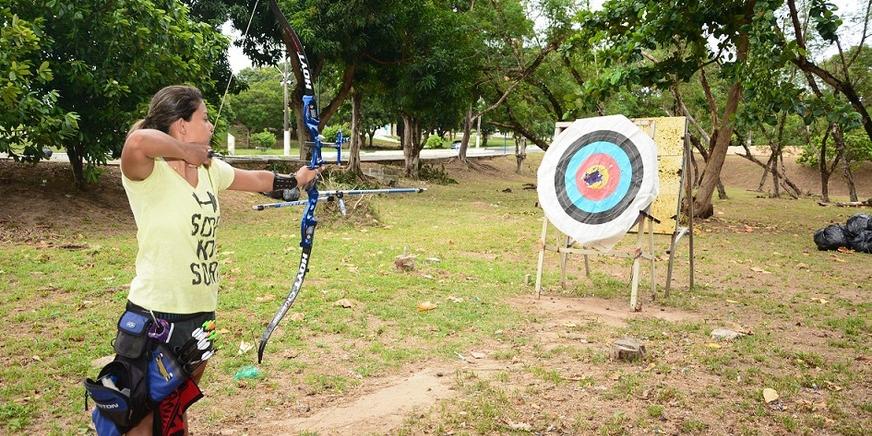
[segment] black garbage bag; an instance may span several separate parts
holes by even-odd
[[[849,242],[849,248],[859,252],[872,253],[872,230],[863,230],[853,237]]]
[[[832,224],[817,231],[814,236],[814,241],[819,250],[835,250],[839,248],[848,246],[848,239],[844,226],[840,224]]]
[[[847,220],[846,230],[849,234],[849,239],[854,237],[860,235],[860,233],[866,230],[872,230],[872,216],[865,214],[858,214],[851,217]]]

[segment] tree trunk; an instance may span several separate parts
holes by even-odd
[[[791,196],[797,197],[801,195],[801,191],[786,175],[782,168],[781,170],[776,169],[779,174],[780,179],[783,181],[783,186],[786,186],[785,189]],[[768,173],[773,168],[770,164],[770,160],[764,163],[752,155],[749,147],[746,143],[742,143],[743,147],[745,150],[746,154],[737,154],[740,156],[756,164],[762,168]],[[762,191],[763,182],[762,180],[758,191]]]
[[[349,160],[349,164],[348,168],[350,172],[356,176],[360,176],[362,174],[360,162],[360,151],[361,145],[360,136],[362,94],[355,89],[351,89],[352,96],[351,100],[352,104],[351,141]]]
[[[352,88],[356,67],[356,63],[346,64],[342,79],[342,83],[338,92],[337,93],[327,106],[320,110],[319,117],[319,130],[324,128],[332,117],[339,109],[344,102]]]
[[[757,192],[763,192],[763,187],[769,174],[770,170],[772,167],[772,161],[774,157],[774,154],[772,154],[766,163],[763,170],[763,174],[758,185]],[[749,156],[751,151],[748,151]]]
[[[830,202],[828,194],[828,182],[830,174],[826,162],[826,154],[827,140],[834,125],[830,124],[827,129],[821,143],[819,151],[819,168],[821,179],[821,200],[826,203]]]
[[[405,130],[405,119],[401,117],[398,123],[396,123],[396,133],[399,138],[400,142],[400,148],[404,150],[405,148],[405,137],[406,139]]]
[[[420,153],[422,146],[420,126],[418,120],[411,116],[403,114],[402,117],[404,126],[403,131],[404,171],[405,176],[415,178],[419,178],[420,160]]]
[[[772,152],[773,154],[770,160],[772,164],[771,170],[773,179],[773,197],[780,198],[780,189],[778,173],[777,168],[778,168],[779,152],[776,146]]]
[[[367,132],[368,138],[368,145],[371,149],[373,146],[373,141],[375,133],[375,130],[371,130],[373,131]]]
[[[471,130],[472,123],[474,122],[473,114],[472,110],[472,106],[470,105],[466,113],[463,124],[463,132],[461,140],[460,148],[458,152],[458,159],[462,162],[469,164],[467,157],[467,152]]]
[[[702,157],[704,163],[708,161],[710,155],[702,145],[697,138],[691,135],[691,142],[697,149]],[[724,186],[719,176],[718,175],[717,187],[719,199],[724,200],[728,199]],[[699,178],[695,180],[693,186],[698,187],[702,181],[702,175],[697,169],[695,158],[691,154],[692,161],[694,168],[694,174],[699,174]]]
[[[527,156],[526,154],[527,140],[526,138],[520,138],[515,140],[516,168],[516,173],[520,174],[523,162]]]
[[[696,195],[694,206],[695,215],[700,218],[706,218],[713,215],[713,209],[712,196],[719,181],[719,177],[731,139],[733,127],[733,119],[742,96],[741,84],[737,81],[730,88],[725,109],[721,118],[716,141],[703,171],[703,177]],[[739,59],[744,61],[747,51],[747,36],[744,36],[745,44],[740,44]]]
[[[83,157],[81,151],[81,145],[77,143],[66,146],[69,161],[73,170],[74,182],[78,190],[85,190],[87,186],[84,174],[83,165]]]

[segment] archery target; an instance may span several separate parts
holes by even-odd
[[[538,171],[538,197],[546,216],[560,231],[584,245],[608,248],[615,244],[635,223],[641,210],[647,208],[656,197],[658,190],[657,149],[652,139],[623,115],[579,119],[557,136],[545,154]]]

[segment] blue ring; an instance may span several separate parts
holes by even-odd
[[[577,208],[589,213],[597,213],[612,209],[626,194],[630,187],[632,176],[632,166],[626,152],[615,144],[607,141],[596,141],[585,146],[572,156],[568,163],[564,181],[568,198]],[[620,180],[613,193],[601,200],[592,200],[583,196],[578,189],[575,176],[581,164],[594,153],[601,153],[613,158],[617,164],[620,171]]]

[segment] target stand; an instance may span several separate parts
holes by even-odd
[[[583,256],[586,277],[590,275],[590,256],[601,256],[632,259],[630,305],[633,311],[642,310],[638,295],[642,263],[649,265],[651,298],[656,298],[656,282],[655,267],[659,257],[655,249],[655,234],[671,234],[671,243],[666,251],[669,255],[665,293],[669,294],[676,248],[683,236],[689,235],[690,273],[690,287],[693,287],[693,249],[692,210],[687,219],[688,227],[681,226],[681,201],[690,185],[684,183],[686,174],[690,174],[688,144],[686,140],[686,120],[682,117],[656,118],[629,120],[622,116],[609,116],[556,123],[554,141],[543,159],[538,174],[539,200],[545,214],[540,238],[535,289],[538,298],[541,293],[546,250],[560,254],[560,284],[566,288],[566,267],[571,254]],[[629,231],[637,234],[631,247],[613,248]],[[547,241],[549,223],[559,230],[555,244],[549,245]],[[659,196],[661,183],[665,189]]]

